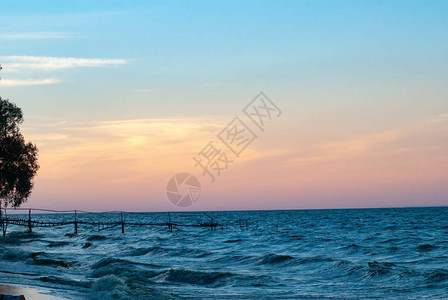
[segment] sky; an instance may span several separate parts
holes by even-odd
[[[114,210],[141,211],[279,209],[427,206],[448,205],[448,100],[448,1],[209,1],[7,1],[0,2],[0,58],[1,70],[0,97],[9,99],[23,109],[25,120],[21,127],[24,137],[38,146],[40,167],[32,196],[24,206],[55,209]],[[193,174],[201,182],[201,196],[191,207],[179,208],[167,199],[166,188],[171,176],[184,172]],[[237,156],[217,137],[236,116],[257,137]],[[266,119],[262,131],[242,110],[262,91],[279,110]],[[193,160],[203,155],[209,142],[227,158],[227,165],[214,180]]]

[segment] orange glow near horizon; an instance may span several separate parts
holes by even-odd
[[[143,119],[69,124],[64,122],[43,124],[39,127],[23,129],[27,137],[39,146],[41,168],[37,177],[34,194],[27,205],[54,208],[117,209],[150,211],[177,209],[165,199],[165,189],[167,180],[177,172],[191,172],[199,178],[203,186],[202,197],[190,210],[237,209],[311,208],[362,206],[363,192],[370,197],[381,194],[391,194],[391,203],[385,200],[369,201],[382,206],[400,206],[400,202],[392,199],[392,195],[401,195],[405,197],[418,186],[421,192],[441,187],[446,183],[447,141],[438,139],[448,129],[448,115],[444,114],[406,127],[340,136],[334,135],[330,140],[325,133],[321,139],[308,135],[300,136],[284,126],[293,120],[280,122],[250,145],[239,159],[230,156],[234,161],[213,184],[195,167],[192,158],[211,140],[216,140],[216,135],[226,124],[229,117],[152,119]],[[318,117],[309,120],[312,126],[317,126]],[[323,133],[331,128],[322,128]],[[244,207],[240,206],[244,197]]]

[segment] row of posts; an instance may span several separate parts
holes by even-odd
[[[74,228],[75,234],[78,234],[78,225],[77,212],[75,209],[74,216]],[[29,209],[28,216],[28,226],[29,232],[32,232],[32,224],[31,213],[31,209]],[[6,230],[7,222],[6,225],[2,217],[2,213],[0,210],[0,216],[2,225],[3,235],[4,237],[6,234]],[[125,233],[124,224],[125,226],[123,212],[121,212],[121,225],[122,233]]]
[[[78,225],[77,216],[77,212],[75,209],[75,218],[74,223],[75,229],[74,227],[75,231],[75,234],[78,234]],[[125,231],[124,226],[124,221],[123,212],[121,212],[121,226],[122,232],[124,235]],[[31,232],[31,228],[30,226],[30,230]]]
[[[8,219],[7,217],[3,218],[1,207],[0,210],[0,218],[2,225],[3,232],[3,236],[7,235],[6,234],[7,227],[8,223]],[[28,219],[27,224],[28,226],[29,232],[32,232],[33,222],[31,218],[31,215],[32,209],[29,209],[28,214]],[[74,214],[74,233],[78,235],[78,223],[77,212],[75,209]],[[171,222],[171,218],[169,213],[168,212],[169,222],[165,223],[168,227],[169,231],[171,232],[173,231],[173,227],[177,225],[178,224],[172,223]],[[125,231],[125,225],[123,212],[119,212],[121,213],[121,226],[122,232],[124,235]],[[244,221],[245,221],[245,225],[246,229],[248,229],[248,225],[247,220],[245,220],[240,219],[240,225],[241,229],[242,229],[244,225]],[[206,226],[209,227],[213,230],[215,230],[218,225],[217,223],[213,225],[213,217],[211,221],[212,226]],[[24,224],[21,221],[19,225],[26,225]],[[5,211],[5,217],[6,215],[6,209]],[[257,229],[258,227],[258,222],[257,224]],[[22,221],[26,222],[26,220]],[[65,224],[60,224],[63,225]]]

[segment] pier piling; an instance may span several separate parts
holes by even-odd
[[[77,217],[77,213],[76,209],[74,213],[75,215],[74,226],[75,230],[75,234],[78,234],[78,226]]]
[[[123,212],[121,212],[121,223],[122,233],[124,234],[125,233],[124,226]]]
[[[31,213],[31,209],[29,209],[29,215],[28,224],[29,232],[32,232],[32,226]]]

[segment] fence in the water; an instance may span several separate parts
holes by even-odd
[[[121,232],[125,234],[125,226],[159,226],[166,227],[171,233],[175,227],[198,227],[207,228],[211,230],[216,230],[220,227],[224,231],[225,226],[214,221],[213,217],[208,217],[212,220],[208,222],[203,222],[195,224],[183,224],[172,222],[169,212],[168,215],[168,221],[156,223],[148,222],[129,222],[125,221],[125,214],[133,214],[135,213],[122,211],[92,212],[75,210],[61,211],[44,209],[28,208],[15,209],[7,208],[2,208],[0,211],[0,221],[3,233],[5,237],[8,225],[13,225],[27,227],[31,233],[35,227],[57,227],[70,225],[74,226],[74,233],[78,235],[78,225],[91,225],[98,229],[98,231],[116,227],[121,227]],[[33,219],[32,211],[43,213],[56,213],[73,214],[71,221],[46,221]],[[101,221],[99,216],[103,216],[106,214],[120,214],[120,221]],[[91,221],[79,220],[78,216],[82,214],[89,214],[97,217],[97,220]],[[17,214],[7,214],[7,210],[20,211],[28,211],[27,217]]]

